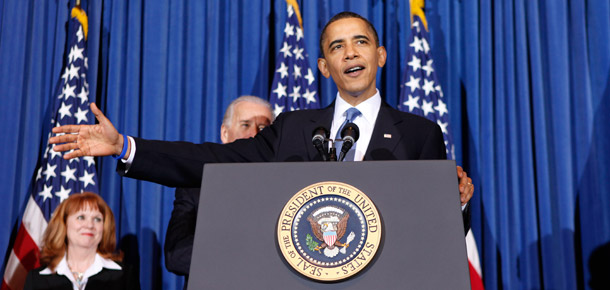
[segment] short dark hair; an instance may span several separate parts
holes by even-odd
[[[332,23],[339,20],[349,18],[355,18],[363,20],[373,32],[376,46],[379,47],[380,45],[378,35],[376,30],[370,21],[358,14],[353,12],[345,11],[339,13],[335,15],[327,22],[322,31],[320,35],[319,45],[321,56],[324,57],[324,50],[323,43],[325,36],[326,31],[328,26]]]

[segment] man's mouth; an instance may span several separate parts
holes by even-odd
[[[344,71],[345,74],[349,74],[354,73],[358,71],[362,70],[365,68],[362,66],[356,66],[352,67]]]

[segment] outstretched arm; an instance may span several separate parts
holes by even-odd
[[[67,125],[53,128],[52,132],[58,134],[48,140],[50,144],[60,144],[53,147],[56,152],[62,152],[74,150],[63,155],[63,159],[70,159],[83,156],[99,156],[118,155],[122,152],[124,140],[109,120],[97,107],[94,102],[89,106],[99,123],[94,125]],[[129,156],[130,150],[128,141],[128,147],[126,156]]]

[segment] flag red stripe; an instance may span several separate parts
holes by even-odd
[[[476,290],[484,290],[484,287],[483,282],[476,270],[469,261],[469,269],[470,275],[471,289]]]
[[[4,280],[3,279],[1,289],[4,290],[10,290],[11,288],[10,289]]]
[[[34,241],[30,236],[22,223],[20,227],[15,241],[15,245],[13,250],[23,266],[28,270],[40,267],[39,256],[40,258],[40,252],[38,247]]]

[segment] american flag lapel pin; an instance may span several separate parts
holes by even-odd
[[[392,137],[392,135],[390,134],[386,134],[388,133],[384,134],[384,138],[389,139],[393,138]]]

